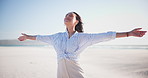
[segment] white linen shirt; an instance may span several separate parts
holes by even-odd
[[[57,59],[59,60],[63,58],[73,60],[77,61],[75,60],[77,60],[80,53],[87,47],[93,44],[95,44],[101,42],[111,40],[116,38],[116,32],[112,32],[100,33],[94,33],[96,34],[90,33],[79,33],[75,32],[69,39],[69,37],[67,30],[66,32],[62,32],[51,35],[38,35],[36,36],[36,40],[44,42],[54,46],[55,50],[57,53]]]

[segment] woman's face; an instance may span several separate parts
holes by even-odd
[[[78,20],[76,20],[76,14],[75,14],[71,12],[67,14],[64,19],[64,23],[67,27],[72,26],[76,26],[78,22]]]

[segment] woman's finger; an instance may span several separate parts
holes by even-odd
[[[147,32],[148,31],[143,31],[141,32],[145,34]]]
[[[144,34],[148,31],[142,31],[141,34],[144,35],[146,35]]]
[[[18,40],[21,41],[22,41],[21,37],[19,37]]]
[[[24,36],[20,36],[18,39],[21,41],[24,41],[25,40]]]
[[[27,35],[25,33],[21,33],[23,35]]]
[[[147,31],[137,31],[137,35],[140,37],[144,36],[146,32]]]
[[[137,28],[132,31],[138,31],[142,29],[143,28]]]

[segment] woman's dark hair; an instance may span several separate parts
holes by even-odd
[[[76,12],[72,12],[72,13],[76,14],[76,20],[78,20],[79,21],[75,28],[76,31],[79,32],[83,33],[84,32],[83,29],[83,24],[81,18]]]

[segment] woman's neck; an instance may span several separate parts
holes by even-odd
[[[72,28],[67,28],[68,33],[69,37],[70,38],[76,31]]]

